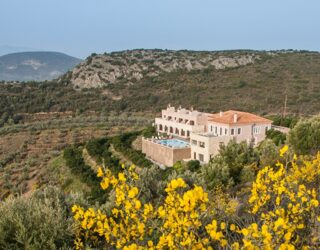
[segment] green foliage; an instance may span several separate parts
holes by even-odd
[[[266,138],[270,139],[277,145],[281,145],[285,143],[286,139],[286,134],[285,134],[280,131],[273,129],[269,129],[266,133]]]
[[[20,197],[14,198],[12,197],[0,203],[0,248],[3,249],[63,249],[68,249],[73,243],[74,236],[73,233],[72,220],[70,208],[74,202],[87,203],[79,196],[72,196],[66,197],[59,189],[52,187],[48,187],[43,190],[39,190],[34,193],[28,198]]]
[[[72,173],[80,177],[82,181],[89,185],[91,188],[91,193],[89,199],[89,200],[94,201],[98,201],[102,202],[106,200],[106,192],[103,192],[101,188],[97,185],[101,180],[97,176],[93,169],[85,164],[82,154],[82,149],[81,147],[73,146],[68,146],[64,151],[63,156],[66,162],[66,165],[70,168]]]
[[[174,170],[173,168],[160,169],[158,166],[153,165],[149,168],[142,168],[140,172],[139,173],[139,178],[135,183],[141,192],[140,191],[141,198],[143,201],[156,203],[157,201],[162,199],[165,197],[165,193],[164,189],[166,186],[168,182],[168,178],[170,175]]]
[[[276,163],[279,157],[279,149],[273,141],[269,139],[267,139],[262,142],[259,145],[255,150],[259,156],[259,166],[263,167],[264,166],[275,166]]]
[[[149,126],[142,131],[142,136],[146,138],[151,138],[151,137],[156,135],[156,130],[154,126]]]
[[[199,161],[197,160],[191,160],[187,162],[187,167],[191,172],[195,172],[199,170],[201,166]]]
[[[289,136],[289,143],[297,154],[301,154],[305,155],[310,154],[314,154],[320,150],[320,115],[313,117],[309,119],[304,119],[300,120],[294,128],[290,131]]]
[[[205,165],[201,167],[201,178],[203,178],[204,182],[209,190],[211,190],[214,188],[218,186],[223,186],[225,187],[234,185],[234,181],[233,180],[230,176],[230,171],[228,165],[227,166],[225,162],[223,162],[222,158],[216,158],[216,160]]]
[[[300,119],[296,116],[290,115],[285,117],[278,115],[279,116],[272,117],[273,123],[274,125],[288,127],[288,128],[292,128],[296,125],[299,120]]]
[[[175,171],[179,172],[183,172],[184,170],[184,166],[181,161],[176,161],[178,162],[175,162],[173,166],[172,166]]]
[[[221,145],[219,151],[219,155],[218,155],[212,159],[212,162],[227,166],[228,166],[230,176],[233,180],[235,184],[239,183],[241,182],[240,177],[241,172],[244,166],[249,165],[253,163],[258,163],[258,156],[254,150],[252,146],[250,146],[245,142],[237,143],[233,140],[226,145]]]
[[[210,69],[200,70],[164,72],[158,76],[150,77],[145,77],[133,84],[127,84],[126,78],[116,84],[110,84],[102,89],[116,96],[122,96],[121,101],[106,97],[105,92],[100,89],[75,90],[71,84],[67,84],[70,73],[63,78],[61,82],[56,81],[39,83],[34,82],[18,84],[0,84],[0,126],[4,125],[9,119],[20,113],[33,113],[37,112],[89,110],[102,111],[126,111],[130,112],[141,111],[148,111],[157,112],[161,107],[165,107],[168,103],[189,107],[197,104],[197,109],[211,112],[239,107],[243,110],[258,113],[277,113],[282,106],[285,93],[288,97],[288,110],[292,113],[302,114],[304,113],[313,114],[319,111],[320,87],[318,83],[320,53],[285,53],[280,56],[270,57],[264,52],[254,52],[262,58],[252,64],[231,69],[221,70]],[[283,120],[280,116],[275,118],[275,124],[292,127],[296,121],[296,117],[287,117]],[[234,56],[236,52],[220,52],[212,55]],[[200,56],[201,52],[185,52],[185,54]],[[125,59],[125,53],[117,55]],[[278,84],[286,83],[285,88]],[[177,52],[177,57],[184,56]],[[143,57],[142,53],[135,56]],[[214,99],[211,93],[215,93]],[[290,75],[295,76],[292,80]],[[89,57],[88,62],[93,59]]]
[[[241,171],[240,177],[241,183],[245,183],[254,181],[256,174],[255,176],[255,171],[252,166],[247,165],[249,166],[244,166],[242,170]]]
[[[150,167],[152,164],[152,162],[146,159],[144,154],[140,151],[136,150],[132,148],[132,142],[142,133],[138,131],[139,132],[130,132],[119,135],[112,138],[112,143],[114,147],[116,150],[121,152],[122,153],[132,161],[135,165],[143,167]]]
[[[119,164],[119,160],[114,156],[112,154],[109,150],[110,144],[110,139],[108,138],[104,138],[100,139],[93,139],[87,142],[85,147],[90,155],[90,156],[94,157],[98,164],[103,164],[115,172],[118,172],[120,168]]]

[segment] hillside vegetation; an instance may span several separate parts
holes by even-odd
[[[282,113],[286,94],[287,96],[287,112],[298,114],[315,114],[319,112],[320,102],[320,54],[315,52],[240,52],[234,51],[214,53],[208,52],[183,52],[149,51],[138,54],[139,50],[131,52],[119,52],[114,54],[90,56],[79,68],[74,69],[73,73],[68,73],[57,82],[13,84],[0,84],[0,124],[4,124],[11,118],[20,113],[28,113],[58,111],[74,111],[81,112],[90,110],[107,112],[114,111],[120,112],[129,111],[158,112],[169,103],[188,107],[192,106],[198,110],[214,112],[229,109],[236,109],[263,114],[273,114]],[[78,81],[80,75],[84,77],[84,82],[95,67],[97,71],[107,72],[111,66],[120,70],[122,66],[117,65],[116,57],[129,62],[128,57],[134,55],[146,56],[143,64],[154,53],[161,59],[151,59],[141,79],[134,79],[127,75],[117,78],[114,82],[108,81],[98,83],[99,88],[90,88],[84,83]],[[239,58],[252,56],[249,64],[232,67],[217,68],[213,65],[208,65],[198,68],[186,69],[184,58],[200,57],[209,58],[209,54],[213,58],[218,57]],[[171,67],[171,60],[178,60],[176,68],[167,71],[158,69],[153,71],[152,65],[160,63],[165,57],[169,62],[166,67]],[[96,61],[112,57],[116,58],[97,67]],[[180,59],[170,59],[166,53]],[[157,72],[155,76],[150,72]],[[94,79],[90,83],[95,84]]]
[[[260,59],[260,55],[251,51],[221,52],[206,52],[184,51],[158,50],[144,50],[134,50],[119,52],[115,52],[108,54],[99,55],[93,54],[88,57],[86,61],[78,65],[72,71],[69,76],[69,80],[78,88],[82,88],[99,87],[107,85],[111,83],[117,83],[125,80],[129,85],[146,77],[156,77],[163,73],[168,73],[181,70],[182,71],[201,70],[209,68],[219,69],[232,68],[253,63]]]

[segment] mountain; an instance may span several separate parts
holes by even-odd
[[[19,52],[5,55],[0,57],[0,80],[9,81],[41,81],[54,79],[65,73],[76,65],[82,61],[77,58],[72,57],[62,53],[54,52]]]
[[[240,51],[231,53],[225,52],[202,52],[192,51],[152,50],[146,50],[140,49],[138,50],[132,50],[115,52],[108,54],[98,55],[94,54],[87,58],[87,60],[80,64],[72,70],[70,77],[72,84],[78,88],[85,88],[100,87],[125,80],[130,84],[141,80],[146,77],[156,77],[163,73],[168,73],[176,71],[184,71],[188,72],[194,70],[201,70],[209,68],[214,68],[218,70],[243,66],[254,63],[260,57],[252,51]]]
[[[234,109],[262,114],[282,114],[285,102],[287,103],[287,113],[307,115],[319,113],[320,101],[320,53],[304,51],[231,51],[209,52],[181,51],[135,50],[99,55],[93,55],[57,80],[46,83],[0,84],[0,112],[10,115],[18,113],[27,113],[55,111],[76,111],[80,113],[84,111],[111,112],[158,112],[170,103],[176,106],[180,105],[188,108],[193,107],[202,111],[215,112],[222,110]]]
[[[0,56],[13,53],[29,51],[36,51],[38,50],[34,49],[27,47],[14,46],[6,45],[0,45]]]

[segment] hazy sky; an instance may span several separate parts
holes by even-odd
[[[189,49],[194,50],[256,49],[297,49],[320,50],[320,0],[187,0],[0,0],[0,46],[5,45],[63,52],[79,57],[85,57],[94,52],[98,53],[137,48]]]

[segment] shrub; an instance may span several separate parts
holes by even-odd
[[[286,139],[286,134],[285,134],[280,131],[272,129],[271,129],[266,132],[266,138],[270,139],[277,145],[283,145],[285,143]]]
[[[187,167],[191,172],[195,172],[199,170],[201,166],[199,161],[197,160],[191,160],[187,162]]]
[[[121,152],[133,162],[133,163],[142,167],[150,167],[152,164],[152,162],[145,158],[145,156],[141,151],[133,149],[132,147],[132,143],[137,137],[141,132],[137,131],[139,132],[131,132],[122,134],[118,136],[113,137],[112,139],[112,143],[116,150]]]
[[[142,201],[140,195],[141,191],[134,183],[139,178],[134,170],[134,166],[127,168],[116,176],[109,171],[100,169],[97,174],[104,178],[100,184],[103,189],[111,187],[114,191],[113,204],[107,213],[93,208],[86,209],[77,205],[72,207],[77,231],[76,248],[102,248],[109,247],[113,248],[130,249],[317,249],[319,245],[320,215],[319,205],[320,161],[320,152],[314,159],[308,160],[302,157],[294,156],[292,160],[287,153],[288,145],[280,149],[280,157],[287,160],[287,164],[279,163],[275,169],[268,166],[260,170],[252,186],[250,197],[244,201],[249,203],[241,217],[237,212],[240,203],[218,188],[214,189],[212,195],[208,194],[200,185],[189,185],[181,178],[176,178],[167,183],[165,190],[165,199],[154,204]]]
[[[79,202],[85,204],[80,196],[66,197],[59,189],[52,187],[48,187],[42,190],[38,190],[28,198],[23,197],[9,198],[5,201],[0,203],[0,249],[67,249],[73,242],[74,237],[72,225],[72,220],[70,212],[70,205],[75,202]]]
[[[98,184],[100,180],[96,175],[96,174],[93,169],[85,164],[82,154],[82,149],[80,146],[79,148],[75,146],[70,146],[64,150],[63,156],[66,161],[66,165],[70,168],[72,173],[79,177],[80,177],[81,181],[82,181],[88,184],[91,188],[91,193],[89,199],[90,200],[94,202],[94,201],[98,201],[102,202],[105,201],[106,197],[106,193],[101,191],[102,190],[97,187],[97,182]]]
[[[301,154],[307,155],[308,154],[316,154],[320,149],[320,115],[319,115],[309,119],[300,120],[297,124],[289,133],[289,143],[293,148],[296,153]]]
[[[250,146],[245,142],[238,143],[237,144],[235,140],[231,140],[227,145],[221,145],[219,150],[219,154],[212,159],[212,162],[216,165],[220,165],[224,167],[227,166],[228,168],[229,174],[235,184],[239,183],[241,182],[240,178],[240,174],[243,167],[258,162],[258,155],[254,150],[252,146]]]

